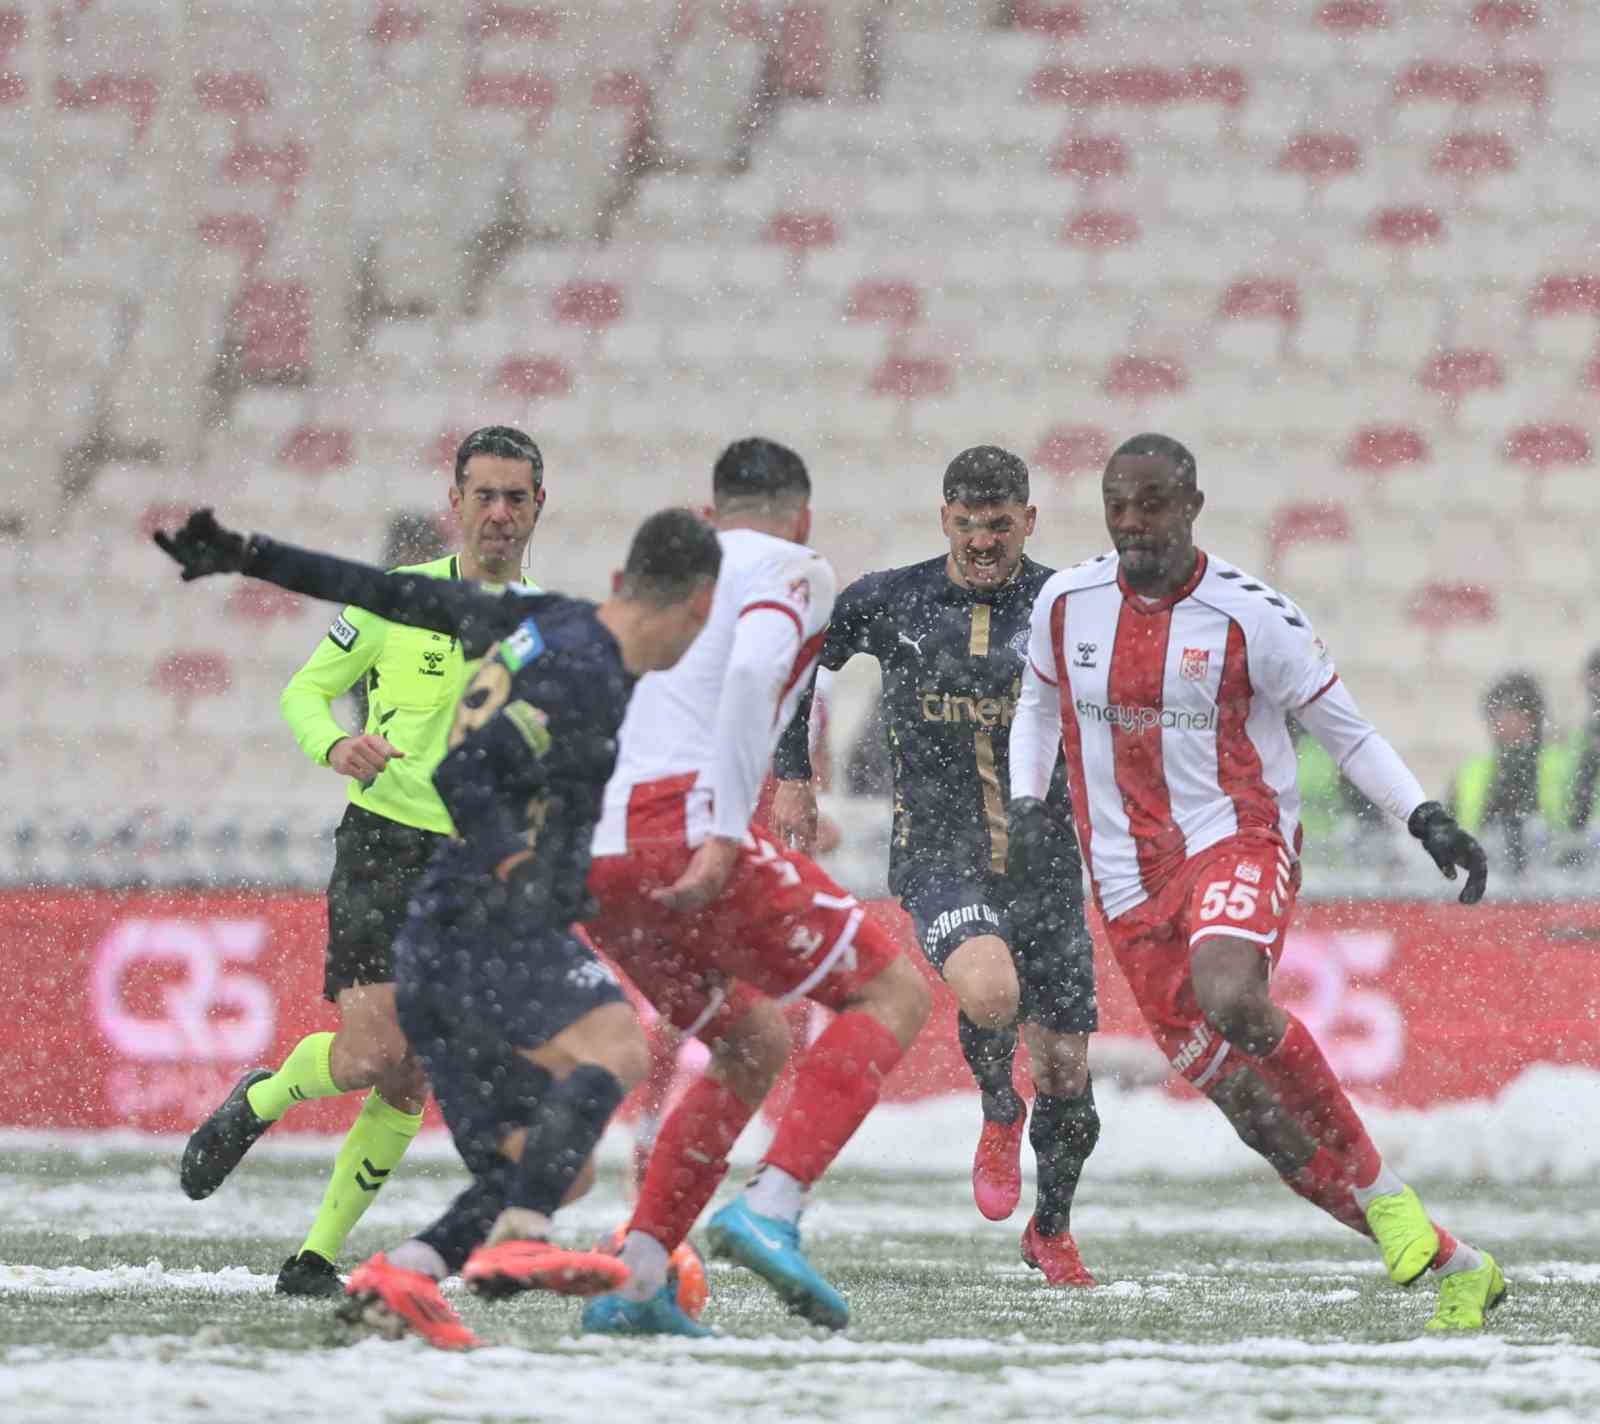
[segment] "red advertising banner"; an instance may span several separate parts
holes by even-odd
[[[119,894],[63,890],[0,893],[0,1125],[36,1128],[128,1127],[157,1132],[188,1131],[251,1064],[276,1064],[306,1032],[335,1027],[335,1015],[320,996],[325,913],[320,895],[159,893]],[[1423,1106],[1494,1094],[1532,1063],[1600,1065],[1600,901],[1461,906],[1445,903],[1369,902],[1303,904],[1276,981],[1279,997],[1304,1018],[1347,1083],[1364,1095],[1395,1106]],[[942,988],[933,1021],[890,1081],[888,1097],[903,1101],[971,1089],[955,1040],[953,1006]],[[1114,966],[1101,962],[1102,1032],[1143,1036],[1139,1017]],[[296,1108],[296,1130],[341,1130],[356,1107],[348,1097]],[[897,904],[882,901],[872,908],[910,947],[910,928]]]

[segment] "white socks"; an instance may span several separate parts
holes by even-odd
[[[650,1299],[659,1292],[666,1281],[670,1259],[666,1248],[652,1236],[638,1231],[631,1231],[626,1234],[620,1256],[621,1260],[630,1270],[630,1277],[619,1290],[626,1299],[640,1302]]]
[[[1459,1272],[1479,1269],[1484,1264],[1481,1254],[1467,1243],[1458,1239],[1454,1251],[1442,1266],[1430,1267],[1430,1273],[1436,1280]]]
[[[1386,1164],[1380,1162],[1379,1171],[1372,1183],[1365,1187],[1352,1187],[1352,1194],[1361,1211],[1366,1211],[1374,1199],[1381,1196],[1397,1194],[1404,1190],[1405,1183]]]
[[[804,1205],[807,1191],[806,1186],[786,1172],[770,1165],[763,1165],[742,1194],[747,1207],[755,1213],[791,1224],[797,1222]]]
[[[429,1276],[436,1281],[441,1281],[449,1274],[442,1256],[431,1246],[419,1240],[412,1239],[406,1241],[387,1254],[388,1261],[395,1267]]]

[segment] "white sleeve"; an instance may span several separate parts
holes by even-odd
[[[1404,822],[1427,797],[1420,783],[1393,748],[1362,715],[1342,681],[1336,681],[1313,700],[1295,711],[1296,718],[1332,755],[1344,775],[1375,804]]]
[[[801,648],[800,625],[787,611],[765,604],[748,608],[739,616],[717,710],[711,781],[713,800],[713,835],[738,839],[745,837],[771,757],[778,708]]]
[[[1298,712],[1336,682],[1337,672],[1329,651],[1300,610],[1284,599],[1282,611],[1265,612],[1247,629],[1248,643],[1247,652],[1252,683],[1285,712]]]
[[[1061,728],[1058,692],[1049,670],[1056,668],[1055,652],[1051,644],[1049,603],[1042,589],[1031,616],[1029,646],[1020,695],[1009,738],[1010,797],[1046,797],[1060,744]]]

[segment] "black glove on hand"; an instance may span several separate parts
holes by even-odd
[[[251,554],[248,538],[220,526],[209,507],[193,511],[182,528],[172,535],[157,530],[153,535],[154,542],[181,567],[183,581],[190,581],[213,574],[246,572]]]
[[[1409,832],[1418,839],[1445,877],[1452,881],[1457,879],[1457,866],[1467,871],[1466,883],[1459,896],[1460,903],[1473,904],[1483,897],[1487,878],[1487,856],[1477,840],[1461,828],[1453,816],[1439,802],[1429,801],[1421,804],[1411,814],[1407,823]]]
[[[1008,811],[1008,849],[1006,870],[1014,892],[1020,895],[1038,892],[1049,885],[1054,867],[1054,830],[1046,803],[1038,797],[1012,798]]]

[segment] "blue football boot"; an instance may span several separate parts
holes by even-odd
[[[681,1308],[676,1298],[676,1282],[670,1278],[655,1295],[644,1301],[633,1301],[615,1292],[591,1298],[584,1307],[581,1322],[584,1333],[636,1335],[674,1335],[698,1338],[711,1336],[713,1332],[700,1324]]]
[[[740,1196],[716,1213],[708,1224],[707,1235],[713,1256],[735,1260],[771,1283],[791,1312],[827,1329],[838,1330],[847,1326],[850,1314],[846,1300],[807,1260],[800,1247],[798,1226],[752,1212]]]

